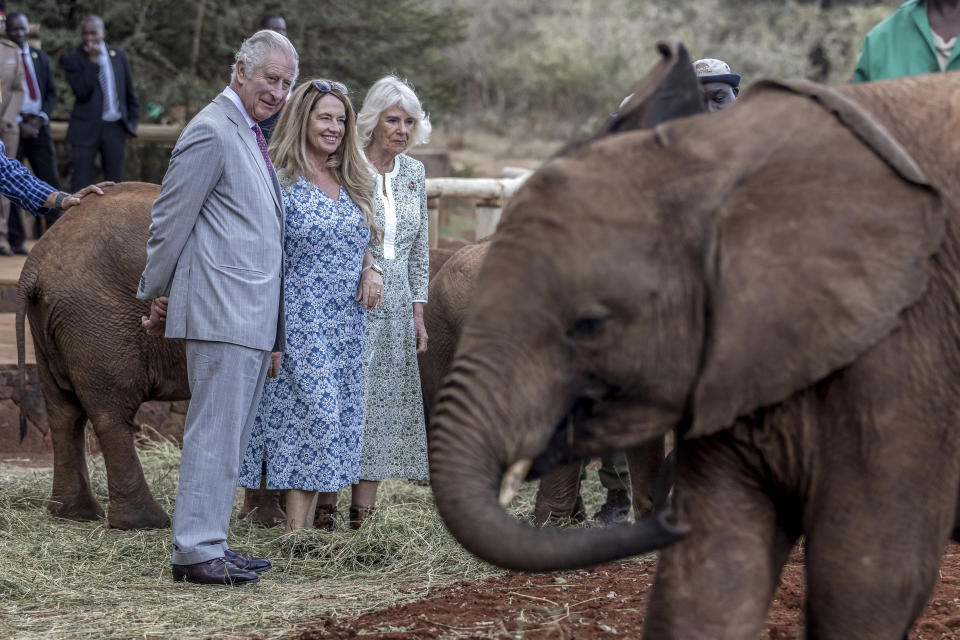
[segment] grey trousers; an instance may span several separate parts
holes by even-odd
[[[185,424],[179,483],[174,514],[172,563],[177,564],[195,564],[223,556],[237,485],[239,469],[256,414],[269,362],[269,352],[227,343],[186,340],[186,357],[191,398]]]

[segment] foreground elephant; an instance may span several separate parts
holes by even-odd
[[[780,573],[793,542],[805,535],[808,637],[822,639],[902,639],[936,584],[940,556],[954,526],[960,476],[960,321],[960,184],[955,173],[960,144],[952,133],[960,123],[960,74],[935,75],[833,89],[805,82],[756,84],[739,105],[720,113],[680,119],[652,130],[599,138],[549,161],[512,197],[489,249],[450,372],[436,398],[430,443],[431,479],[439,511],[453,534],[475,554],[504,567],[532,570],[577,567],[663,547],[645,626],[646,638],[758,638]],[[506,514],[497,503],[503,473],[507,486],[531,464],[533,476],[569,457],[636,445],[676,430],[675,515],[650,517],[631,527],[559,531],[534,529]],[[653,76],[668,85],[662,95],[685,95],[694,79],[685,50],[674,43]],[[626,109],[642,104],[652,95],[648,82]]]

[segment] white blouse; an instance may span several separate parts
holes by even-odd
[[[400,169],[400,162],[394,159],[394,169],[383,175],[377,173],[377,194],[383,202],[384,216],[383,241],[383,255],[386,260],[395,260],[395,246],[397,226],[396,208],[392,183]]]

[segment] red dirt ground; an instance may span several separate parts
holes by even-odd
[[[585,640],[597,638],[638,637],[642,629],[647,595],[654,577],[654,563],[608,563],[592,570],[545,574],[511,573],[503,577],[480,582],[466,581],[443,588],[430,598],[373,612],[350,620],[328,619],[294,637],[298,640],[373,638],[382,640],[523,638],[529,640],[556,638]],[[960,638],[960,545],[950,543],[946,550],[941,570],[941,579],[923,615],[909,635],[910,640],[936,640]],[[800,632],[804,594],[803,553],[795,549],[785,569],[771,609],[763,640],[794,640]]]

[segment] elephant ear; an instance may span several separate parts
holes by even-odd
[[[706,331],[700,376],[694,388],[689,438],[706,436],[732,424],[738,417],[777,403],[846,366],[899,327],[901,313],[922,296],[929,280],[930,259],[943,238],[944,222],[939,196],[925,184],[923,173],[903,147],[870,114],[840,92],[817,85],[805,89],[769,83],[746,97],[720,126],[734,134],[723,139],[728,159],[740,167],[725,176],[705,251],[705,275],[708,293]]]
[[[608,123],[606,133],[611,134],[641,129],[648,129],[666,121],[705,112],[706,108],[701,87],[693,68],[689,55],[683,44],[674,39],[657,43],[657,49],[662,58],[656,67],[638,84],[629,100]]]

